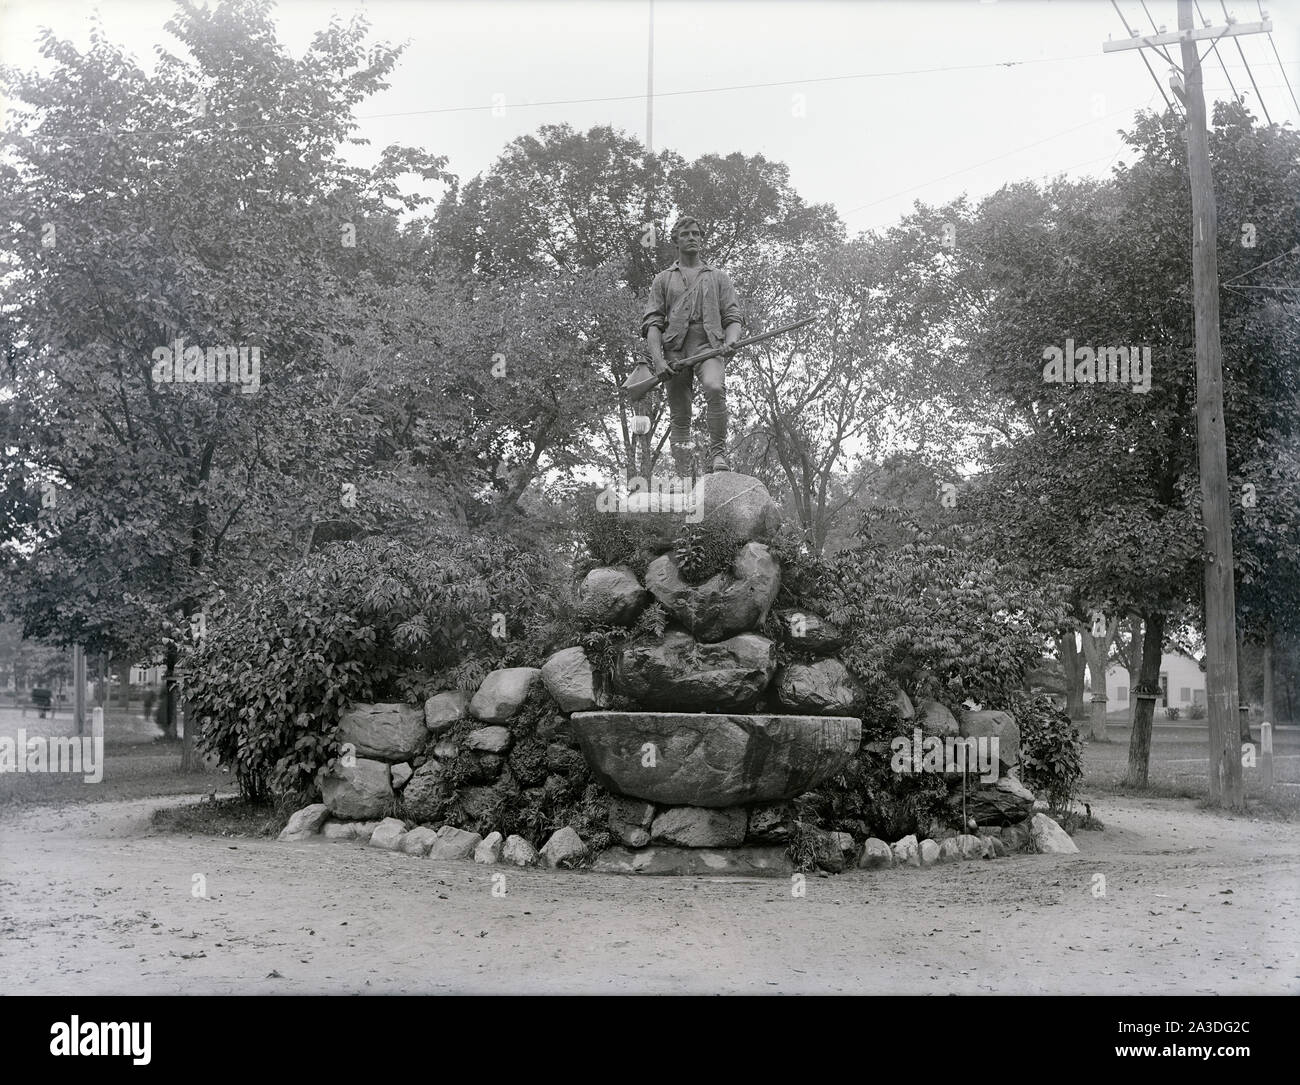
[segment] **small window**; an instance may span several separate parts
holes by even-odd
[[[1181,687],[1180,692],[1180,701],[1185,703],[1191,700],[1191,691],[1190,687]]]
[[[1117,690],[1117,701],[1128,701],[1128,687],[1124,686],[1119,686]]]

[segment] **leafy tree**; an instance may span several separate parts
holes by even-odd
[[[1190,289],[1189,197],[1183,146],[1175,118],[1144,115],[1125,138],[1142,153],[1133,167],[1117,169],[1111,181],[1010,186],[955,223],[957,243],[936,295],[949,305],[969,295],[978,301],[949,312],[942,323],[976,392],[970,413],[985,417],[994,404],[1006,420],[989,434],[979,455],[984,472],[970,494],[988,546],[1009,547],[1040,577],[1055,576],[1072,584],[1080,611],[1142,616],[1145,627],[1138,690],[1154,691],[1165,634],[1198,602],[1202,575],[1195,431],[1194,342]],[[1298,366],[1297,307],[1250,295],[1236,301],[1224,325],[1225,399],[1230,473],[1236,478],[1258,447],[1294,432]],[[1296,243],[1300,141],[1293,133],[1256,128],[1240,106],[1219,106],[1211,143],[1224,207],[1248,203],[1280,250]],[[1045,347],[1065,348],[1067,338],[1079,345],[1151,347],[1151,389],[1143,394],[1109,384],[1058,384],[1044,381]],[[1152,701],[1143,699],[1135,715],[1129,767],[1131,783],[1146,783]],[[1220,215],[1220,269],[1225,278],[1249,267],[1230,213]]]
[[[367,44],[364,21],[331,22],[297,60],[277,42],[267,1],[235,0],[209,8],[182,1],[168,27],[189,56],[160,49],[153,75],[95,28],[85,53],[47,32],[41,45],[51,73],[3,72],[14,121],[1,171],[0,225],[8,267],[0,329],[5,349],[3,443],[26,487],[5,479],[9,508],[5,575],[7,607],[35,633],[145,657],[162,648],[162,615],[189,615],[242,568],[287,561],[302,550],[302,508],[330,489],[300,476],[300,464],[318,464],[318,481],[355,477],[357,441],[331,398],[331,368],[356,323],[344,301],[367,266],[387,264],[392,215],[420,202],[397,191],[397,178],[412,171],[429,181],[442,180],[444,159],[390,147],[370,171],[347,165],[338,150],[351,136],[353,106],[384,85],[400,50]],[[245,347],[247,385],[167,385],[156,376],[157,350],[180,339],[191,347]],[[42,480],[63,487],[57,507],[41,520],[33,509]],[[252,348],[261,352],[258,388],[251,394]],[[336,483],[327,508],[339,505]]]
[[[866,543],[841,551],[828,560],[830,595],[828,617],[847,631],[851,640],[841,656],[861,677],[878,684],[886,678],[912,695],[940,699],[954,708],[968,698],[991,707],[1007,706],[1012,692],[1022,687],[1025,673],[1040,660],[1047,638],[1062,622],[1064,610],[1048,590],[1028,586],[1028,571],[1014,562],[980,556],[952,540],[916,531],[908,543],[887,548]]]

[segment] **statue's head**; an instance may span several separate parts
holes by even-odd
[[[670,238],[673,244],[681,248],[685,245],[693,244],[696,252],[702,247],[704,239],[703,227],[697,219],[690,215],[682,215],[676,221],[671,230]]]

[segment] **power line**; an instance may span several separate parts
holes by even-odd
[[[1139,49],[1138,53],[1165,101],[1167,109],[1172,110],[1182,116],[1181,110],[1176,107],[1165,92],[1164,88],[1146,56],[1144,49]],[[1130,38],[1138,37],[1137,31],[1129,25],[1116,0],[1111,0],[1112,5],[1119,16]]]
[[[1297,99],[1282,61],[1271,32],[1267,36],[1277,61],[1278,65],[1282,70],[1283,78],[1286,83],[1288,91],[1299,115],[1300,113],[1300,103]],[[1257,0],[1257,7],[1263,20],[1263,12],[1259,0]]]
[[[1029,144],[1022,146],[922,183],[865,204],[859,205],[842,212],[843,216],[883,203],[916,190],[992,163],[1029,149],[1118,115],[1138,107],[1125,107],[1079,125],[1060,131]]]
[[[1235,99],[1240,100],[1240,96],[1237,91],[1217,46],[1217,40],[1212,40],[1211,45],[1232,90]],[[1196,0],[1196,8],[1198,16],[1200,17],[1204,26],[1208,27],[1210,23],[1204,16],[1199,4],[1199,0]]]
[[[1092,58],[1096,54],[1075,54],[1067,56],[1031,58],[973,64],[804,78],[673,91],[655,91],[655,99],[830,82],[1003,68]],[[499,108],[499,102],[482,105],[465,105],[376,114],[357,115],[356,121],[466,112],[483,112]],[[646,100],[645,92],[636,94],[512,103],[510,108],[531,108]],[[185,133],[184,129],[105,129],[89,135],[64,138],[83,139],[106,135],[175,135]],[[287,121],[232,126],[220,130],[227,133],[320,123],[303,116]]]
[[[1247,62],[1239,39],[1234,37],[1234,43],[1245,66],[1252,85],[1255,89],[1257,99],[1269,125],[1273,123],[1258,88],[1248,62]],[[1220,0],[1222,9],[1226,20],[1231,24],[1232,18],[1228,12],[1224,0]]]
[[[1145,0],[1140,0],[1141,5],[1151,24],[1153,32],[1157,34],[1161,33],[1160,29],[1157,25],[1148,8]],[[1172,67],[1177,67],[1163,46],[1153,46],[1166,60]]]
[[[1224,285],[1234,282],[1261,269],[1292,255],[1300,255],[1300,245],[1297,245],[1292,248],[1282,253],[1275,257],[1265,261],[1225,281]]]

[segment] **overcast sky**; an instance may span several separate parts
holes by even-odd
[[[702,153],[757,152],[788,164],[794,184],[806,199],[833,203],[852,231],[893,223],[917,199],[937,203],[965,191],[979,197],[1008,181],[1057,173],[1102,175],[1126,154],[1116,133],[1138,109],[1164,103],[1137,50],[1103,55],[1102,41],[1128,36],[1110,2],[915,0],[909,3],[654,0],[654,144],[692,158]],[[464,180],[489,167],[507,141],[547,123],[567,122],[579,129],[607,123],[645,139],[649,0],[429,2],[425,0],[319,0],[278,5],[281,38],[296,55],[332,14],[367,13],[377,39],[410,43],[387,90],[360,106],[361,133],[377,148],[400,141],[449,156],[449,168]],[[98,7],[109,33],[149,68],[155,42],[177,43],[162,29],[173,6],[153,0],[0,0],[0,58],[24,67],[40,64],[34,36],[41,25],[84,45],[90,12]],[[1238,38],[1273,121],[1300,124],[1282,72],[1300,96],[1300,1],[1265,3],[1282,66],[1264,35]],[[1225,39],[1219,50],[1230,76],[1258,116],[1258,101],[1235,45]],[[1228,78],[1212,53],[1206,61],[1207,95],[1228,96]],[[1155,23],[1177,27],[1175,0],[1146,0]],[[1119,0],[1130,26],[1151,32],[1140,0]],[[1227,9],[1243,22],[1259,21],[1255,0],[1228,0]],[[1202,12],[1217,25],[1225,21],[1217,0],[1200,0]],[[1165,90],[1169,65],[1147,51]]]

